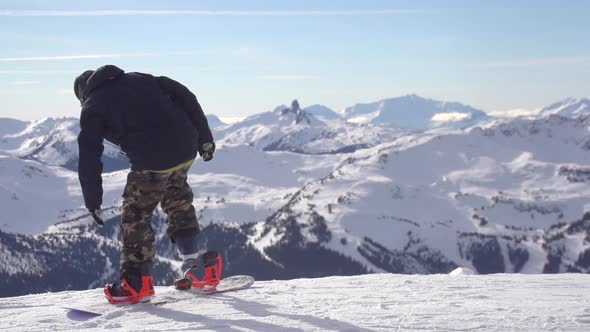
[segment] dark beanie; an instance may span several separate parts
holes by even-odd
[[[87,70],[75,79],[74,86],[74,91],[77,98],[82,102],[84,97],[83,92],[89,78],[94,72],[93,70]]]

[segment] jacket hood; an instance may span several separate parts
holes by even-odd
[[[75,79],[74,86],[74,91],[78,99],[83,102],[91,91],[107,81],[115,79],[124,74],[124,71],[116,66],[112,65],[106,65],[95,70],[97,71],[88,70],[83,73]]]

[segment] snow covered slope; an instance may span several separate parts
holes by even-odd
[[[0,305],[0,331],[62,331],[79,330],[92,331],[105,330],[128,331],[300,331],[522,331],[590,331],[590,276],[572,274],[558,275],[520,275],[460,276],[440,275],[418,276],[386,274],[376,274],[350,277],[339,277],[257,282],[249,289],[230,293],[197,297],[165,287],[156,287],[156,294],[178,296],[177,302],[156,306],[145,304],[121,307],[106,305],[101,289],[73,292],[48,293],[3,299]],[[83,321],[62,307],[95,304],[106,308],[102,316]]]
[[[58,222],[65,211],[72,211],[80,208],[81,194],[76,178],[71,172],[61,168],[47,166],[35,161],[21,159],[9,156],[0,156],[0,212],[0,230],[15,233],[35,234],[46,230],[48,226]]]
[[[415,95],[402,96],[402,97],[387,99],[376,102],[364,104],[358,104],[345,109],[344,115],[350,122],[361,123],[384,124],[393,125],[408,129],[419,130],[426,130],[439,127],[445,127],[462,128],[491,119],[483,111],[455,102],[446,102],[423,98]]]
[[[67,220],[74,219],[87,213],[83,201],[77,173],[58,166],[49,166],[34,160],[28,160],[10,156],[0,156],[0,219],[0,230],[12,233],[37,234],[46,230],[50,225]],[[104,208],[120,204],[122,190],[125,184],[127,171],[118,171],[110,173],[103,174],[104,186]]]
[[[202,224],[208,224],[212,222],[237,222],[241,223],[262,221],[287,202],[290,196],[306,183],[329,174],[338,163],[346,157],[341,155],[311,156],[278,151],[274,152],[265,152],[249,146],[222,146],[216,151],[214,160],[206,163],[200,160],[191,168],[189,181],[195,194],[195,205],[199,210],[199,219]]]

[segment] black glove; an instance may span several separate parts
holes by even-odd
[[[91,216],[92,216],[95,222],[99,225],[104,225],[104,221],[102,219],[100,215],[100,208],[96,209],[95,210],[89,211]]]
[[[215,150],[215,143],[213,142],[203,143],[199,148],[199,153],[202,158],[205,162],[209,161],[213,158],[213,154]]]

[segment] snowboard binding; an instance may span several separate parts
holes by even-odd
[[[148,302],[155,294],[153,284],[153,280],[151,276],[141,276],[141,283],[140,287],[137,291],[126,278],[122,278],[120,283],[116,283],[106,284],[104,287],[104,294],[110,304],[121,304],[125,303],[130,304],[134,304],[144,302]]]
[[[202,255],[203,271],[203,277],[201,281],[198,276],[200,273],[201,268],[199,266],[198,261],[193,262],[191,266],[185,271],[183,277],[175,281],[175,287],[179,290],[187,290],[191,288],[196,288],[208,291],[214,291],[222,278],[223,262],[222,256],[216,251],[209,251]]]

